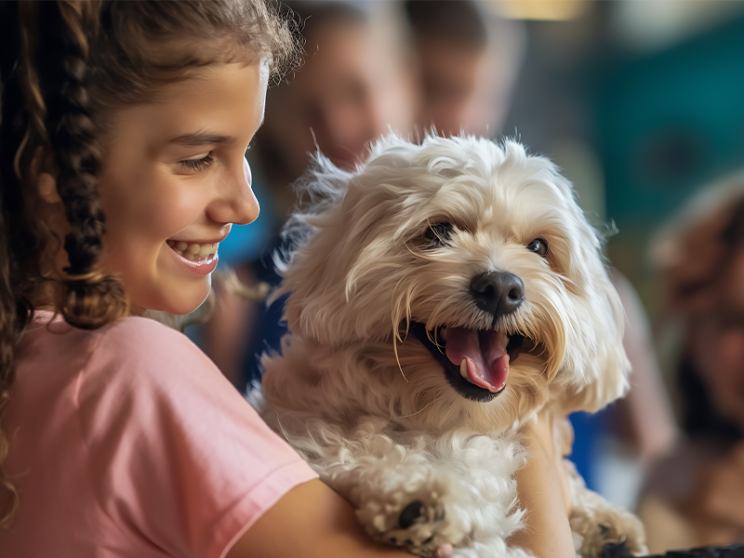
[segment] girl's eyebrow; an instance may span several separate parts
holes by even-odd
[[[186,134],[173,139],[168,143],[176,143],[189,146],[199,146],[203,145],[228,143],[236,141],[236,137],[204,132],[198,132],[194,133]]]

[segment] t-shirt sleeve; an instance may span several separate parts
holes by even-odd
[[[101,331],[92,357],[81,377],[78,395],[82,438],[88,448],[90,476],[104,512],[133,537],[144,538],[168,555],[179,557],[220,558],[259,517],[293,487],[318,476],[283,440],[273,433],[209,359],[183,335],[145,318],[126,318]]]

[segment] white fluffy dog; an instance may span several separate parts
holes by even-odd
[[[351,501],[369,535],[423,556],[444,555],[453,546],[455,557],[524,557],[530,554],[507,543],[507,538],[524,525],[513,475],[527,458],[519,442],[519,427],[547,405],[562,414],[577,409],[596,411],[626,392],[629,367],[622,345],[623,310],[603,264],[598,237],[575,202],[571,186],[547,159],[527,155],[522,145],[509,140],[500,145],[484,139],[427,137],[420,146],[391,135],[374,144],[370,158],[353,172],[341,171],[320,155],[303,183],[310,206],[294,215],[289,230],[301,238],[281,264],[284,280],[276,296],[287,293],[286,316],[291,333],[283,341],[282,355],[264,355],[263,399],[255,399],[265,419],[305,456],[324,481]],[[637,519],[588,491],[574,472],[570,480],[574,512],[570,520],[580,556],[601,556],[605,543],[624,539],[631,552],[644,552],[643,531]]]

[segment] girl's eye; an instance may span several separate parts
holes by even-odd
[[[214,160],[210,154],[204,157],[199,159],[185,160],[178,162],[185,168],[192,171],[199,171],[203,170],[209,166]]]
[[[428,247],[433,247],[444,246],[451,238],[453,231],[453,224],[444,222],[446,223],[438,223],[430,226],[424,234],[424,238],[426,241]]]
[[[543,238],[539,238],[532,241],[527,245],[527,249],[538,254],[543,257],[547,256],[549,249],[547,242]]]

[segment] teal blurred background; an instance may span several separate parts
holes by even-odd
[[[735,1],[651,0],[556,2],[520,3],[564,5],[563,21],[525,20],[528,50],[503,134],[518,134],[522,141],[561,164],[580,192],[579,202],[601,222],[613,221],[619,231],[609,241],[608,250],[612,263],[632,281],[652,315],[657,311],[647,243],[662,222],[674,213],[693,193],[718,178],[744,166],[744,3]]]

